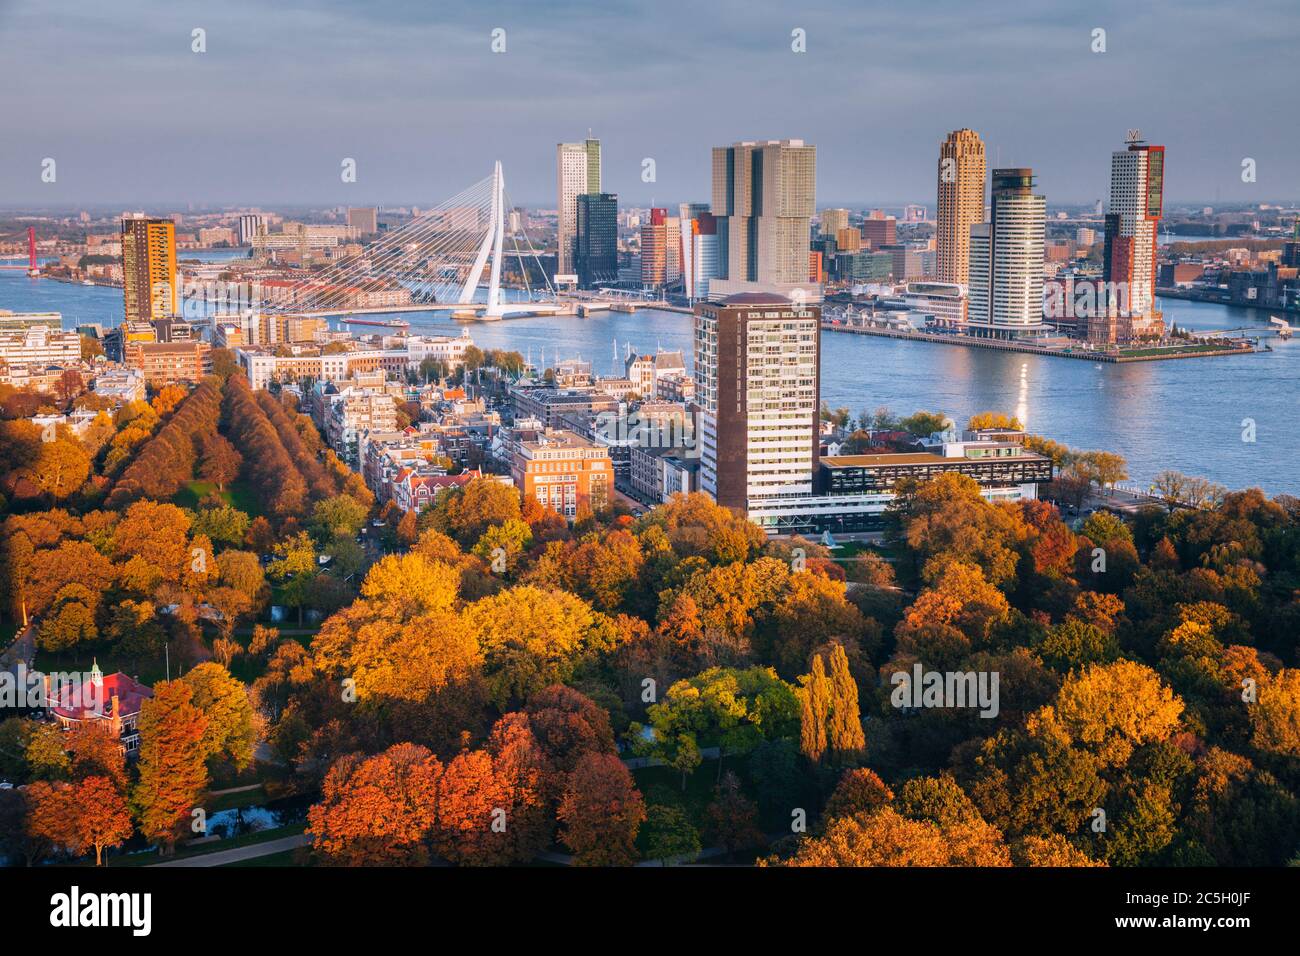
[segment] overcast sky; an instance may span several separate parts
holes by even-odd
[[[763,3],[759,0],[532,0],[528,2],[397,0],[249,0],[137,2],[126,0],[0,0],[0,204],[106,203],[127,207],[208,203],[434,204],[486,175],[500,158],[514,203],[554,205],[554,144],[594,134],[604,145],[604,186],[628,205],[709,199],[709,147],[741,139],[799,137],[818,146],[818,205],[933,204],[937,145],[950,128],[973,126],[988,144],[989,165],[1033,166],[1049,202],[1088,201],[1106,194],[1110,151],[1121,146],[1129,127],[1167,148],[1167,194],[1172,201],[1286,200],[1300,196],[1300,130],[1296,104],[1300,2],[1259,0],[1233,5],[1218,0],[1042,2],[1030,0],[932,0]],[[41,162],[56,159],[57,182],[41,183]],[[357,182],[340,180],[342,159],[356,159]],[[205,29],[207,53],[190,52],[193,29]],[[807,53],[791,52],[793,29],[806,30]],[[657,182],[641,182],[642,159],[655,159]],[[505,29],[506,53],[491,52],[493,28]],[[1256,160],[1257,182],[1242,183],[1241,163]],[[1094,27],[1105,29],[1106,52],[1092,53]]]

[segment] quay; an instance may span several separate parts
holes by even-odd
[[[1142,348],[1125,351],[1116,350],[1102,351],[1070,347],[1051,347],[951,333],[932,333],[869,325],[849,325],[824,318],[821,324],[823,330],[969,347],[990,349],[1113,364],[1136,362],[1248,354],[1270,350],[1267,345],[1262,346],[1243,340],[1237,340],[1239,344],[1208,345],[1201,344],[1163,348]]]

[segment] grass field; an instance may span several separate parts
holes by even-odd
[[[173,498],[174,503],[184,508],[195,509],[203,498],[210,494],[216,494],[224,501],[254,518],[264,515],[259,500],[250,487],[242,481],[233,482],[222,491],[218,491],[214,483],[196,480],[185,483]]]

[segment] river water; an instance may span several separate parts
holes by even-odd
[[[1124,364],[1106,364],[825,331],[822,336],[822,398],[833,407],[847,407],[855,414],[884,405],[903,415],[921,409],[944,411],[961,424],[972,413],[989,410],[1012,412],[1033,431],[1080,449],[1106,449],[1126,456],[1132,480],[1145,484],[1163,468],[1199,475],[1232,488],[1258,486],[1270,493],[1300,494],[1300,340],[1267,339],[1274,351],[1252,355]],[[479,347],[516,349],[536,362],[581,356],[601,375],[620,371],[627,345],[638,351],[682,350],[690,364],[691,317],[676,313],[645,309],[634,314],[605,313],[589,318],[562,316],[470,323],[470,332]],[[84,323],[117,324],[122,316],[121,290],[29,279],[20,271],[1,270],[0,309],[61,312],[68,327]],[[1268,325],[1268,312],[1167,299],[1161,301],[1167,322],[1202,330]],[[444,313],[403,313],[415,332],[457,334],[461,326]],[[1248,438],[1246,419],[1254,422],[1254,442]]]

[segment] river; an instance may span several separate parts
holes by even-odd
[[[1300,404],[1300,341],[1268,337],[1272,353],[1127,364],[1105,364],[825,331],[822,335],[822,398],[833,407],[847,407],[854,413],[886,406],[903,415],[919,409],[941,410],[962,424],[971,413],[992,410],[1014,413],[1032,430],[1079,449],[1106,449],[1126,456],[1132,480],[1145,483],[1165,468],[1202,476],[1232,488],[1259,486],[1269,493],[1300,494],[1300,439],[1295,431]],[[630,314],[606,313],[585,319],[565,316],[512,319],[469,325],[479,347],[515,349],[537,361],[582,356],[601,374],[614,374],[629,343],[635,350],[681,349],[690,363],[691,317],[653,309]],[[0,310],[61,312],[68,327],[84,323],[116,324],[122,316],[121,290],[29,279],[20,271],[0,270]],[[1202,330],[1268,325],[1267,311],[1166,299],[1160,301],[1168,322]],[[461,327],[445,313],[403,314],[417,333],[456,334]],[[1254,421],[1254,442],[1243,440],[1246,419]]]

